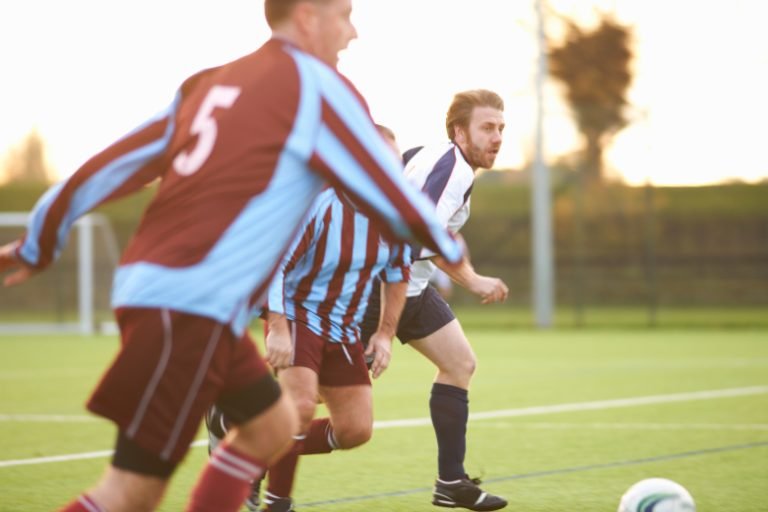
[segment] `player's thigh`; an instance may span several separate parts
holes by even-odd
[[[373,423],[372,390],[371,385],[353,385],[349,386],[332,387],[322,386],[319,390],[327,408],[333,424],[336,430],[346,427],[357,429],[370,429]]]
[[[312,369],[302,366],[292,366],[278,371],[278,380],[285,393],[287,393],[297,410],[302,427],[309,423],[314,415],[316,407],[318,392],[318,374]]]
[[[296,411],[292,401],[286,392],[273,404],[257,416],[243,423],[233,427],[228,434],[227,440],[233,448],[252,457],[257,460],[262,461],[268,466],[274,464],[290,447],[293,442],[293,436],[299,433],[299,424]]]
[[[404,344],[411,341],[425,338],[438,331],[456,319],[455,315],[443,297],[431,286],[427,286],[420,295],[407,298],[397,329],[397,337]]]
[[[372,388],[368,383],[348,386],[320,386],[320,393],[328,410],[336,438],[342,448],[350,448],[367,442],[371,438],[373,421],[372,402]]]
[[[337,441],[342,448],[351,448],[367,442],[371,436],[373,419],[372,414],[372,406],[371,383],[363,352],[362,344],[342,345],[338,343],[327,343],[320,378],[320,394],[328,408]]]
[[[408,344],[423,355],[444,372],[459,371],[472,373],[476,362],[476,358],[471,346],[458,320],[454,319],[443,327],[423,338],[408,341]]]
[[[99,483],[87,494],[106,510],[118,512],[137,512],[154,510],[160,501],[167,487],[167,480],[160,478],[136,473],[109,466]]]

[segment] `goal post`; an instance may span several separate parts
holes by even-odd
[[[6,315],[0,314],[0,334],[10,334],[79,333],[85,335],[92,335],[101,330],[111,330],[110,322],[97,320],[97,289],[108,290],[100,295],[108,294],[112,274],[117,265],[119,253],[116,237],[107,217],[94,212],[79,219],[72,230],[76,240],[74,247],[65,249],[69,254],[53,263],[52,268],[27,283],[12,289],[4,289],[0,310],[6,310]],[[28,212],[0,212],[0,244],[9,242],[23,232],[29,216]],[[43,278],[48,272],[54,275],[47,279]],[[108,304],[100,309],[108,309]],[[96,233],[102,236],[97,240]]]

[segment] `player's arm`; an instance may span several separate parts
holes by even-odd
[[[436,266],[442,270],[455,282],[480,298],[482,304],[486,304],[505,301],[508,295],[508,287],[501,279],[493,277],[484,276],[477,273],[472,265],[467,252],[458,265],[452,265],[447,263],[441,258],[437,256],[432,259]]]
[[[293,354],[293,345],[287,318],[284,314],[268,311],[266,315],[267,329],[267,333],[265,341],[266,353],[266,360],[274,369],[283,369],[289,367]]]
[[[453,235],[463,248],[463,256],[459,263],[455,265],[449,264],[438,255],[426,248],[414,248],[414,259],[430,259],[455,282],[480,298],[482,305],[506,300],[508,293],[508,288],[502,280],[477,274],[472,265],[462,237],[457,233]],[[452,172],[446,184],[440,184],[440,177],[433,174],[428,177],[424,186],[424,190],[435,203],[436,214],[448,229],[455,232],[462,226],[467,213],[464,207],[470,195],[473,182],[473,176],[467,173],[459,172]],[[433,178],[437,182],[432,185]]]
[[[320,76],[321,110],[321,124],[313,147],[310,165],[334,186],[348,194],[359,208],[387,235],[396,239],[417,241],[441,255],[449,262],[459,262],[462,250],[436,218],[433,206],[423,194],[406,181],[402,173],[402,164],[375,126],[367,110],[342,80],[330,69],[323,67],[316,70]]]
[[[275,274],[268,290],[268,298],[264,308],[264,316],[267,326],[267,331],[265,339],[265,347],[266,351],[265,358],[274,369],[282,369],[288,367],[293,356],[293,345],[288,322],[285,312],[285,284],[286,266],[291,257],[286,256]]]
[[[399,322],[406,300],[407,285],[410,275],[410,247],[401,245],[392,246],[392,254],[389,264],[380,274],[382,279],[381,294],[381,309],[379,323],[377,329],[368,341],[366,356],[373,356],[371,367],[372,376],[377,379],[390,364],[392,341],[396,333]]]
[[[378,378],[387,368],[391,360],[392,341],[396,333],[398,323],[406,301],[407,282],[390,283],[383,281],[381,288],[381,314],[379,324],[376,331],[371,335],[366,352],[367,356],[373,355],[371,370],[373,378]]]
[[[267,326],[267,335],[265,339],[266,360],[274,369],[282,369],[289,366],[293,355],[293,346],[285,310],[285,283],[287,274],[300,256],[307,243],[306,237],[308,229],[305,229],[302,234],[293,242],[292,247],[283,259],[274,276],[268,290],[267,299],[264,307]]]
[[[173,118],[177,102],[173,103],[168,109],[152,120],[127,135],[90,159],[66,180],[51,187],[37,202],[30,215],[24,238],[0,248],[0,270],[17,269],[3,281],[5,285],[19,284],[51,263],[58,256],[66,241],[71,227],[77,219],[100,205],[139,190],[163,174],[165,168],[164,153],[173,132]]]
[[[276,272],[268,290],[267,301],[265,306],[268,329],[265,341],[266,353],[265,358],[273,368],[280,369],[288,367],[293,356],[293,341],[290,334],[285,308],[285,284],[295,266],[310,253],[310,249],[315,244],[316,236],[323,228],[321,215],[316,215],[326,203],[319,197],[301,228],[300,233],[292,243]]]
[[[270,365],[276,369],[286,368],[290,363],[293,353],[293,347],[287,318],[285,314],[284,290],[285,284],[285,260],[275,274],[268,290],[268,298],[264,308],[264,317],[267,324],[267,334],[265,340],[265,347],[266,351],[265,358]]]

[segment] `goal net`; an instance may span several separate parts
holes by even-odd
[[[118,261],[118,245],[113,231],[107,218],[101,214],[89,214],[78,220],[72,230],[69,240],[57,261],[47,269],[21,285],[8,288],[0,288],[0,334],[21,333],[37,334],[71,332],[89,335],[97,332],[114,330],[109,303],[112,277]],[[0,212],[0,245],[9,242],[23,235],[28,216],[26,212]]]

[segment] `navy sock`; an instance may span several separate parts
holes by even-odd
[[[468,416],[468,395],[467,390],[449,385],[434,383],[432,389],[430,401],[430,413],[438,444],[438,459],[439,479],[446,481],[458,480],[465,477],[464,462],[466,450],[466,435]]]

